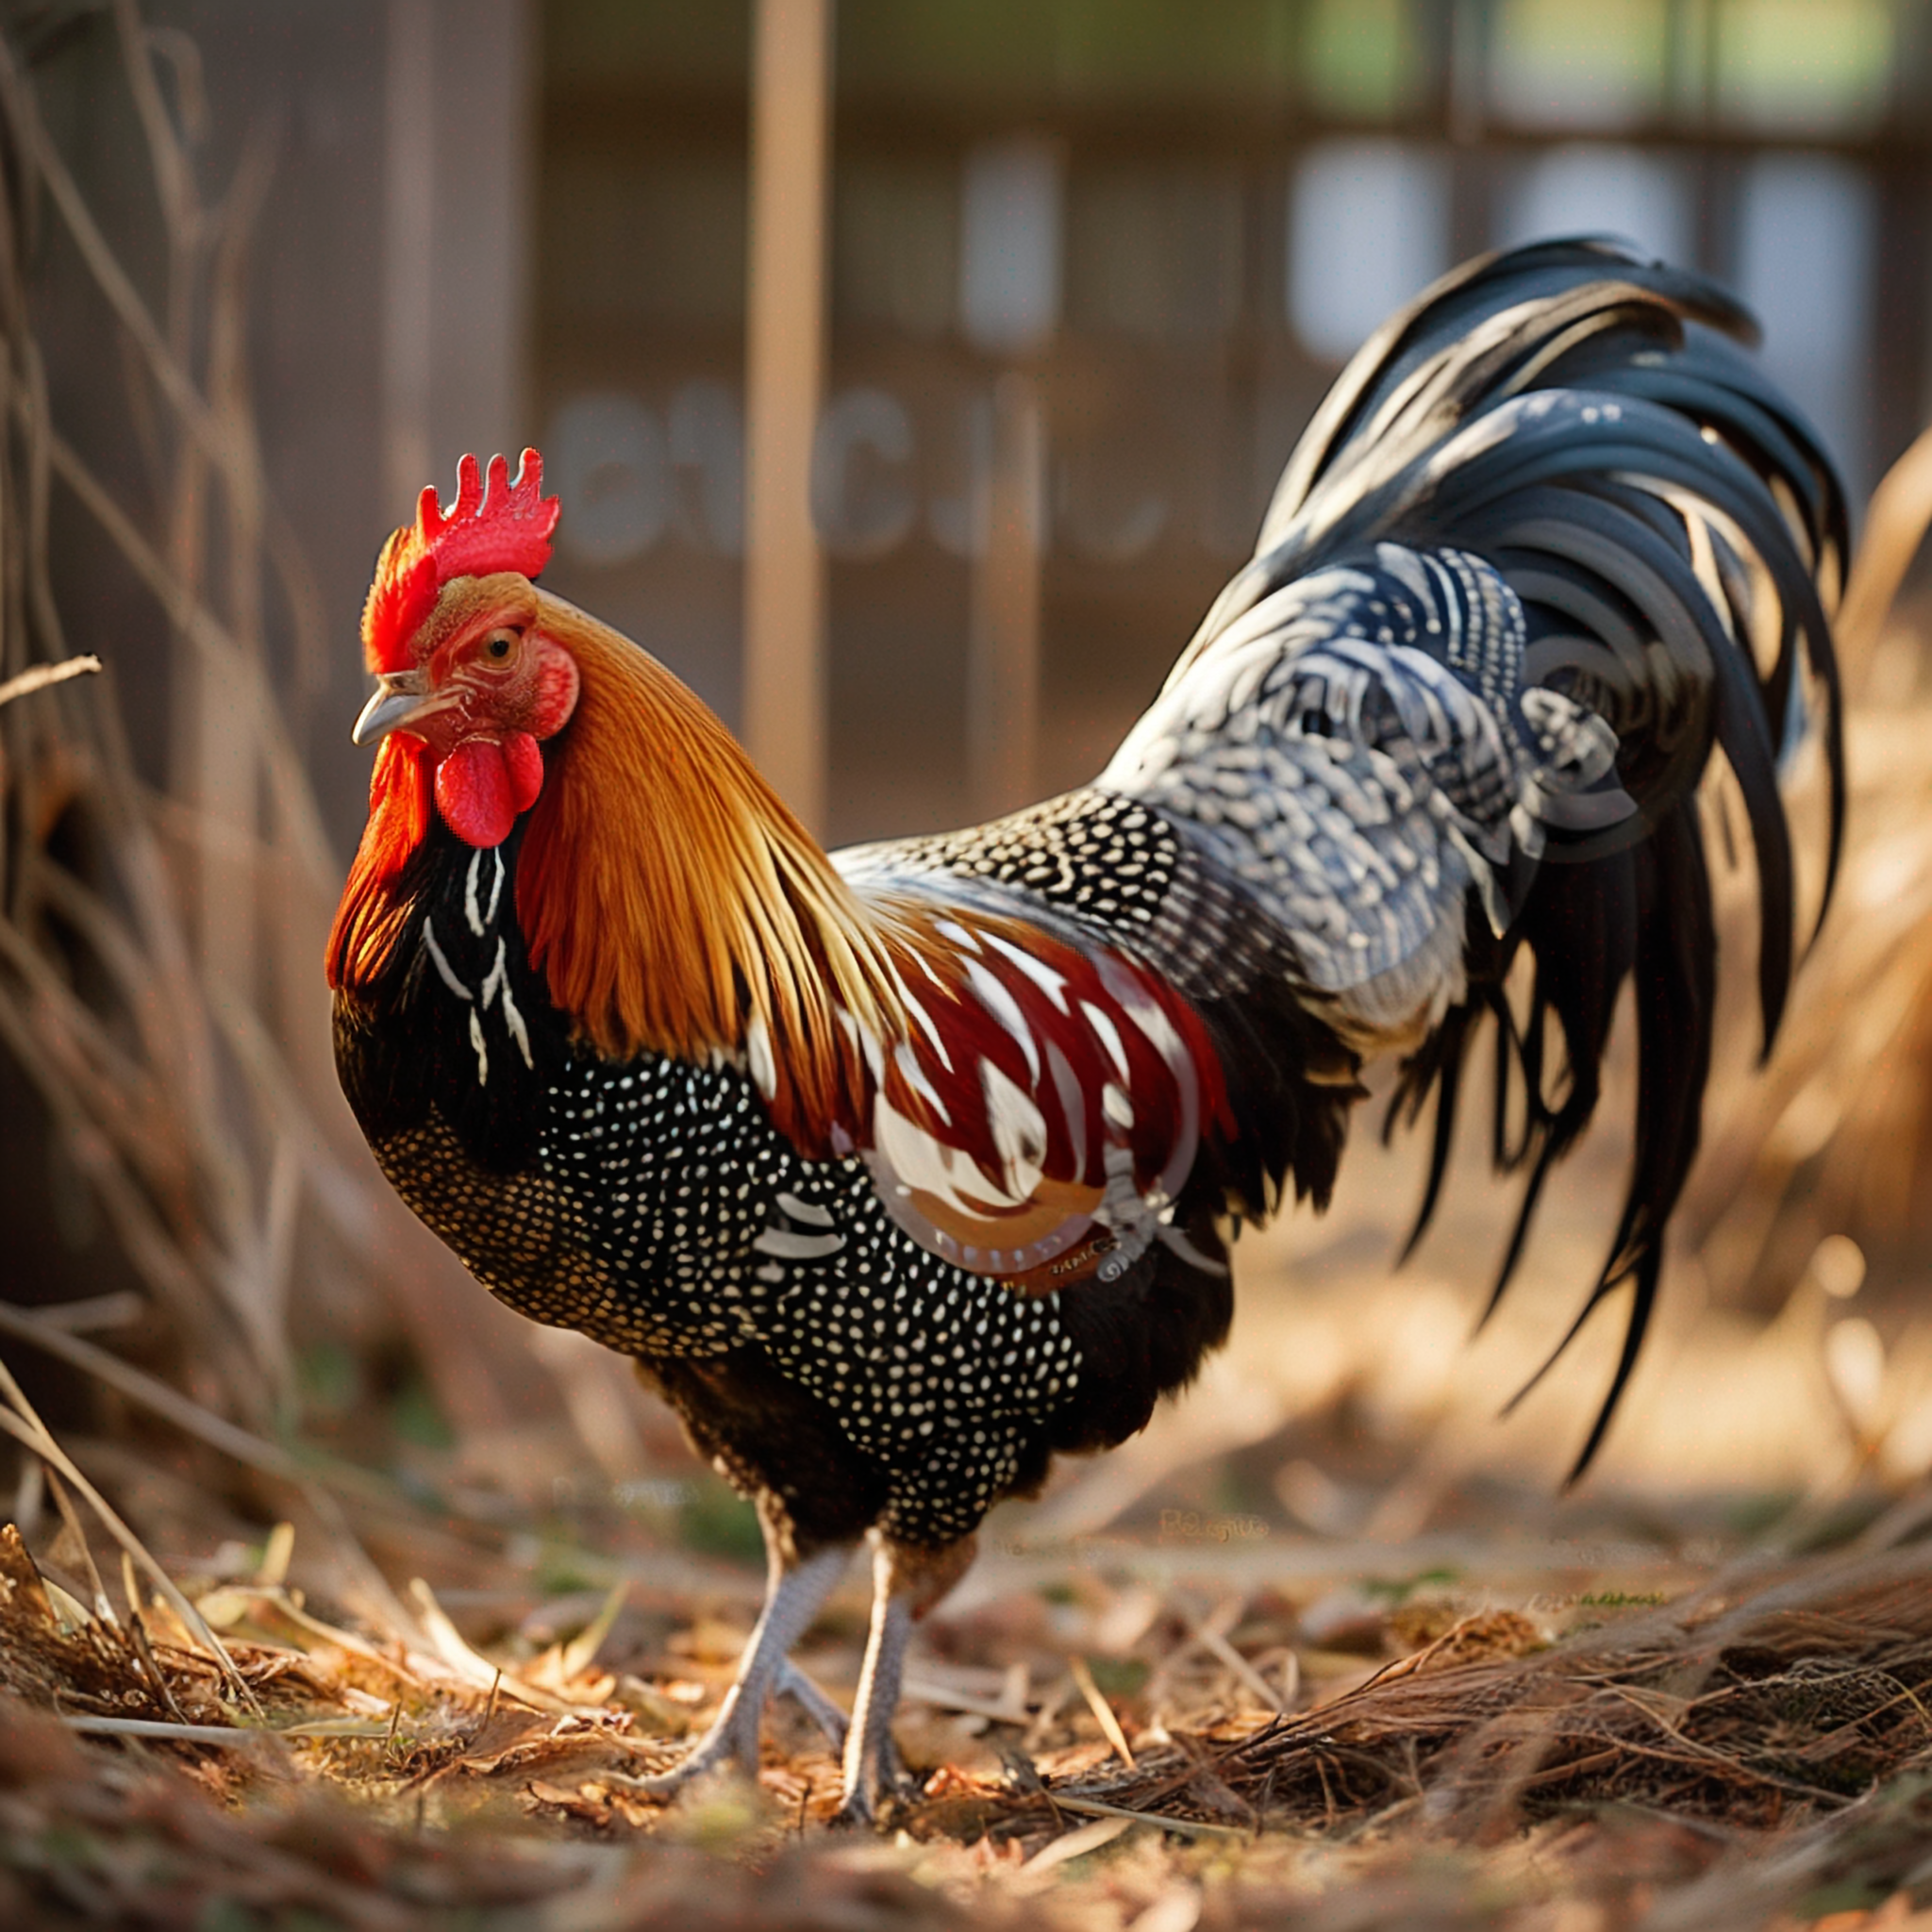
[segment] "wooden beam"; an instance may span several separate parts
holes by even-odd
[[[824,831],[827,774],[824,567],[810,506],[810,467],[824,370],[829,66],[832,0],[755,0],[747,365],[746,537],[742,733],[750,756],[810,829]]]

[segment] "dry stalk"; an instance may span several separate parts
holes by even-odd
[[[91,654],[86,654],[57,664],[36,666],[0,683],[0,707],[80,675],[99,673],[102,668],[100,658]]]
[[[130,1559],[148,1576],[177,1616],[216,1660],[242,1706],[259,1717],[261,1711],[252,1689],[237,1669],[225,1647],[165,1570],[66,1454],[34,1408],[4,1362],[0,1366],[0,1428],[40,1457],[51,1472],[59,1472],[86,1500],[103,1526]],[[95,1582],[104,1621],[112,1621],[112,1612]]]
[[[1861,688],[1898,593],[1932,522],[1932,425],[1928,425],[1877,484],[1868,508],[1863,533],[1835,625],[1845,686],[1856,695]]]
[[[1742,1828],[1782,1825],[1846,1809],[1877,1783],[1932,1765],[1932,1624],[1924,1550],[1881,1559],[1855,1558],[1771,1573],[1740,1569],[1674,1606],[1578,1632],[1554,1647],[1524,1654],[1514,1638],[1492,1657],[1440,1642],[1326,1706],[1252,1729],[1233,1726],[1207,1739],[1219,1784],[1275,1820],[1329,1829],[1387,1822],[1422,1797],[1433,1829],[1485,1837],[1571,1807],[1639,1804]],[[1188,1808],[1201,1759],[1179,1744],[1143,1755],[1134,1771],[1093,1771],[1050,1797],[1063,1810],[1103,1805],[1163,1820]]]
[[[1844,661],[1851,791],[1847,840],[1836,903],[1808,958],[1774,1056],[1760,1076],[1734,1085],[1711,1128],[1687,1202],[1686,1229],[1716,1278],[1774,1295],[1793,1286],[1821,1238],[1847,1232],[1874,1254],[1908,1262],[1925,1226],[1924,1184],[1932,1158],[1932,698],[1915,671],[1924,643],[1892,604],[1932,522],[1932,429],[1924,431],[1875,490],[1836,626]]]

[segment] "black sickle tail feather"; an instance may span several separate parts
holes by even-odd
[[[1217,1191],[1224,1202],[1258,1220],[1270,1215],[1289,1191],[1325,1210],[1338,1174],[1354,1104],[1365,1091],[1357,1083],[1358,1060],[1297,994],[1287,975],[1279,971],[1242,989],[1239,996],[1198,1001],[1196,1008],[1212,1040],[1233,1117],[1244,1124],[1242,1132],[1216,1145]]]
[[[1795,893],[1778,766],[1806,724],[1820,727],[1831,791],[1825,897],[1840,853],[1843,783],[1837,675],[1824,600],[1836,597],[1848,547],[1843,494],[1816,437],[1756,368],[1716,331],[1749,340],[1751,318],[1711,285],[1592,241],[1543,244],[1466,265],[1388,324],[1342,375],[1292,457],[1264,526],[1261,550],[1203,625],[1204,639],[1283,582],[1385,539],[1472,550],[1495,564],[1524,602],[1531,631],[1524,675],[1590,704],[1619,734],[1616,778],[1636,812],[1557,811],[1529,896],[1500,941],[1472,919],[1469,994],[1405,1065],[1389,1118],[1415,1121],[1433,1093],[1436,1124],[1415,1244],[1439,1202],[1470,1049],[1485,1016],[1496,1026],[1495,1164],[1524,1174],[1524,1192],[1490,1307],[1515,1274],[1548,1172],[1589,1124],[1600,1094],[1599,1069],[1623,986],[1634,984],[1639,1068],[1634,1168],[1610,1257],[1557,1356],[1614,1289],[1631,1284],[1630,1312],[1617,1372],[1572,1477],[1594,1457],[1637,1358],[1657,1293],[1665,1229],[1695,1155],[1713,1028],[1715,926],[1694,791],[1717,753],[1734,774],[1753,840],[1759,894],[1758,988],[1765,1050],[1775,1034],[1793,968]],[[1519,1028],[1503,987],[1523,948],[1534,965],[1527,1014]]]
[[[1685,800],[1633,856],[1638,900],[1634,969],[1638,1042],[1638,1092],[1633,1172],[1609,1258],[1590,1296],[1551,1356],[1510,1404],[1511,1408],[1540,1382],[1602,1302],[1626,1279],[1634,1285],[1624,1337],[1611,1385],[1570,1476],[1574,1482],[1593,1459],[1632,1372],[1654,1308],[1662,1262],[1664,1229],[1698,1148],[1702,1094],[1707,1077],[1714,1036],[1716,936],[1708,875],[1694,800]]]

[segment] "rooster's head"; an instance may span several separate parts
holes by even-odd
[[[394,531],[382,551],[363,614],[364,657],[379,686],[354,728],[358,745],[398,733],[388,760],[408,759],[432,774],[435,802],[450,829],[474,848],[498,846],[541,791],[544,766],[538,743],[563,728],[576,704],[580,678],[570,651],[542,632],[533,580],[547,561],[559,504],[541,495],[541,459],[526,449],[513,486],[501,455],[491,460],[486,487],[474,456],[462,458],[457,504],[445,514],[432,487],[423,490],[414,525]]]

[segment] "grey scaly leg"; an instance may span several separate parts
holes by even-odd
[[[625,1782],[628,1787],[655,1795],[670,1796],[693,1778],[730,1761],[755,1777],[758,1769],[759,1724],[767,1698],[782,1678],[790,1650],[802,1637],[850,1561],[850,1546],[834,1546],[789,1567],[774,1550],[766,1598],[758,1623],[740,1659],[737,1674],[712,1724],[678,1765],[664,1773]]]
[[[849,1730],[847,1716],[829,1696],[791,1659],[786,1658],[774,1690],[777,1695],[790,1696],[824,1734],[835,1751],[842,1751]]]
[[[875,1586],[871,1628],[843,1755],[843,1799],[836,1822],[846,1825],[870,1824],[874,1819],[879,1798],[903,1776],[891,1729],[899,1700],[906,1655],[913,1624],[913,1600],[908,1591],[893,1587],[892,1563],[887,1548],[881,1545],[874,1557]]]
[[[970,1536],[947,1544],[929,1546],[898,1541],[875,1529],[872,1534],[874,1549],[874,1596],[869,1639],[843,1757],[844,1798],[835,1823],[850,1825],[871,1824],[883,1792],[901,1785],[907,1777],[890,1730],[900,1696],[905,1661],[913,1624],[934,1607],[971,1566],[976,1541]]]

